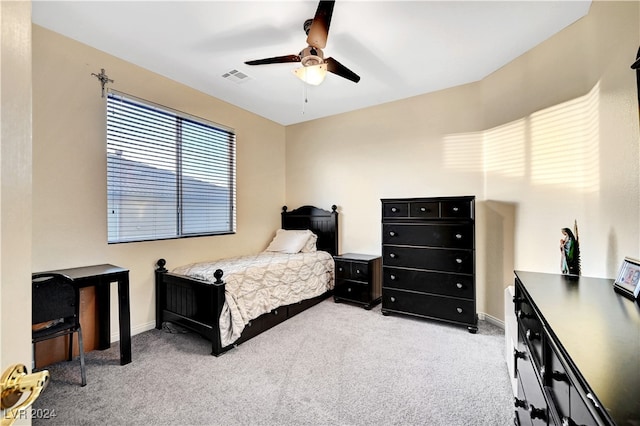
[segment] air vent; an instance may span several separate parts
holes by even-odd
[[[235,69],[232,70],[222,75],[222,77],[237,84],[241,84],[246,82],[252,79],[251,77],[246,74]]]

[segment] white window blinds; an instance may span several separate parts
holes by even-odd
[[[154,240],[194,236],[231,233],[235,232],[235,135],[233,131],[222,126],[191,117],[185,114],[113,92],[107,98],[107,149],[108,243]]]

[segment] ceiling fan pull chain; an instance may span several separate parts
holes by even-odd
[[[303,96],[304,98],[302,108],[302,114],[304,115],[305,113],[305,109],[306,105],[308,102],[308,98],[307,93],[308,95],[307,88],[307,84],[303,85]]]

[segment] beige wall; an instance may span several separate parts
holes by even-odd
[[[155,319],[153,269],[157,258],[166,257],[169,268],[193,261],[253,252],[264,249],[280,222],[281,208],[284,204],[285,155],[284,128],[272,122],[48,30],[33,25],[33,271],[105,263],[111,263],[130,269],[131,291],[131,321],[134,334],[152,326]],[[237,231],[234,235],[151,242],[108,245],[106,217],[106,160],[105,99],[101,98],[99,81],[90,73],[99,73],[102,67],[113,81],[108,87],[234,128],[237,136]],[[112,334],[117,330],[117,303],[112,303]],[[116,300],[114,287],[111,300]]]
[[[154,323],[152,267],[158,257],[167,257],[170,266],[201,259],[219,257],[263,249],[278,223],[280,207],[312,204],[326,208],[335,203],[340,207],[341,252],[380,253],[380,198],[449,195],[476,195],[478,199],[478,311],[502,320],[502,288],[511,282],[512,268],[558,272],[560,227],[571,227],[575,218],[580,227],[584,275],[613,277],[623,255],[639,256],[638,216],[638,116],[634,73],[629,68],[640,41],[638,2],[594,2],[589,15],[482,81],[400,101],[285,128],[128,63],[36,26],[33,30],[33,271],[107,262],[131,268],[132,326],[134,334]],[[104,104],[98,81],[89,75],[103,68],[114,81],[113,88],[235,128],[238,136],[238,235],[115,245],[106,245],[106,201]],[[256,219],[255,212],[267,212]]]
[[[31,287],[30,283],[31,265],[31,79],[31,2],[2,2],[0,4],[0,50],[1,78],[0,93],[1,97],[0,190],[0,375],[10,365],[18,363],[31,368]],[[26,420],[20,424],[31,423]]]
[[[579,222],[583,275],[613,277],[624,255],[639,257],[639,137],[635,74],[630,68],[640,43],[639,2],[593,2],[589,15],[478,83],[468,85],[293,126],[287,127],[287,199],[288,203],[337,204],[341,212],[341,252],[380,253],[380,198],[412,196],[476,195],[478,199],[478,276],[477,281],[478,311],[503,320],[503,288],[512,282],[512,268],[558,273],[560,229]]]

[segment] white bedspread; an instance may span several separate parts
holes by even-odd
[[[251,320],[280,306],[291,304],[318,296],[333,288],[334,284],[334,261],[329,253],[322,251],[292,254],[268,252],[208,262],[195,263],[176,268],[171,272],[215,283],[214,272],[218,269],[223,270],[225,285],[225,301],[220,319],[221,344],[225,347],[238,339],[244,328]]]

